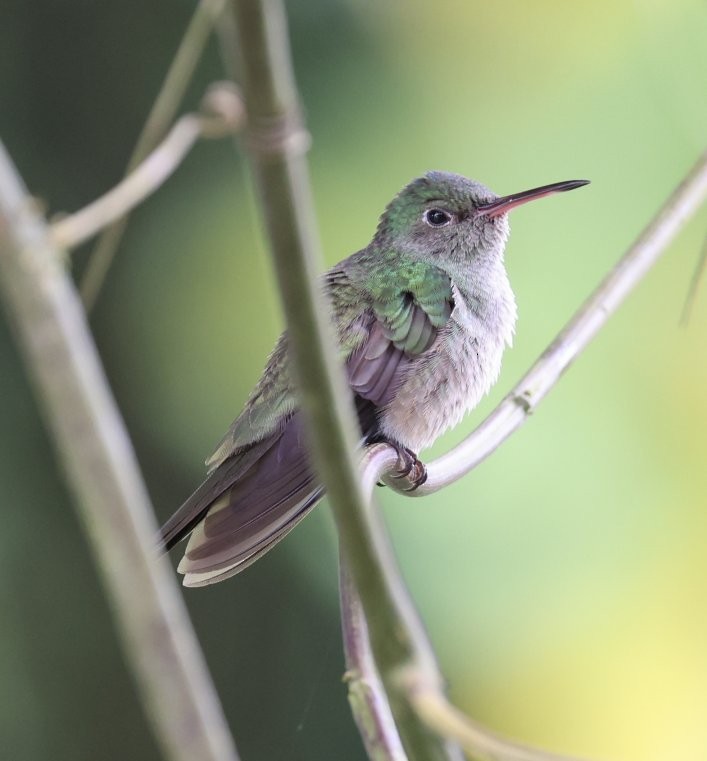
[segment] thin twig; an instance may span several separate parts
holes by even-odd
[[[237,761],[237,753],[167,559],[153,557],[151,539],[156,528],[150,502],[123,422],[109,388],[76,290],[63,265],[63,253],[51,241],[48,227],[36,209],[4,148],[0,143],[0,294],[3,298],[70,487],[115,618],[126,659],[138,683],[139,694],[165,756],[173,761]]]
[[[348,688],[348,699],[365,748],[371,761],[408,761],[371,651],[367,623],[350,574],[342,557],[340,573],[342,628],[346,661],[346,671],[344,678]]]
[[[493,733],[470,718],[449,702],[445,695],[433,687],[430,688],[416,681],[417,674],[411,674],[409,687],[410,700],[415,709],[428,725],[442,735],[455,739],[474,761],[580,761],[567,756],[562,756],[513,743],[502,737]]]
[[[310,143],[303,125],[291,63],[285,12],[281,0],[232,0],[238,29],[236,39],[228,37],[226,25],[220,39],[229,49],[223,59],[234,60],[230,51],[239,51],[242,58],[242,81],[248,124],[247,145],[258,188],[288,324],[288,335],[302,408],[311,427],[313,458],[327,490],[337,523],[341,544],[364,606],[375,657],[407,755],[411,761],[446,761],[460,756],[451,745],[429,730],[411,707],[395,681],[396,670],[421,658],[429,658],[428,670],[434,669],[434,656],[415,640],[420,624],[398,575],[381,567],[383,534],[366,508],[355,455],[356,425],[349,393],[345,386],[318,283],[318,275],[322,270],[304,153]]]
[[[487,418],[465,439],[451,451],[427,464],[428,477],[425,484],[415,491],[404,491],[411,486],[405,479],[384,479],[386,485],[407,496],[422,497],[446,487],[471,471],[528,419],[541,401],[655,263],[687,221],[700,207],[707,197],[707,151],[699,159],[631,247],[516,386]]]
[[[159,188],[178,167],[202,134],[201,119],[191,113],[180,118],[157,149],[131,173],[105,194],[82,209],[53,223],[51,227],[51,234],[54,245],[65,250],[72,249],[94,236],[104,228],[133,209]]]
[[[194,12],[131,155],[126,170],[126,176],[151,152],[161,139],[174,119],[206,44],[215,21],[223,10],[225,0],[201,0]],[[94,305],[127,225],[127,215],[105,229],[92,251],[80,285],[81,294],[86,310],[90,311]]]
[[[141,132],[127,166],[126,174],[133,170],[158,143],[174,119],[205,48],[214,25],[223,10],[226,0],[200,0],[189,23]]]
[[[51,234],[54,245],[64,250],[69,250],[81,244],[128,213],[158,189],[178,168],[199,138],[220,137],[227,134],[232,134],[240,127],[242,112],[238,96],[233,89],[220,85],[222,91],[218,95],[213,91],[206,96],[210,102],[218,102],[223,111],[215,115],[189,114],[182,116],[174,125],[160,145],[141,163],[116,186],[81,210],[58,220],[51,225]],[[229,97],[233,102],[227,103]]]

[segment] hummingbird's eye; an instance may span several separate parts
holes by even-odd
[[[452,220],[452,215],[444,210],[436,208],[432,208],[425,211],[423,218],[426,224],[432,227],[441,227],[449,224]]]

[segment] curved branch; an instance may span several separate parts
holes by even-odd
[[[455,449],[428,465],[428,481],[416,491],[406,491],[407,484],[399,478],[388,480],[385,474],[395,474],[398,463],[397,452],[387,444],[375,444],[364,449],[361,461],[363,487],[368,494],[381,479],[404,496],[423,496],[441,489],[465,475],[490,454],[521,425],[664,251],[680,229],[707,197],[707,152],[700,159],[619,262],[515,388],[487,419]],[[494,734],[472,720],[451,704],[440,689],[435,672],[427,673],[418,663],[400,674],[411,705],[422,719],[439,734],[455,739],[475,759],[486,761],[563,761],[563,757],[518,745]],[[390,734],[386,724],[386,706],[379,703],[376,692],[382,689],[376,680],[375,667],[371,670],[365,624],[355,593],[349,590],[342,598],[342,614],[348,669],[365,673],[365,684],[372,692],[365,693],[365,714],[373,717],[369,722],[378,732],[370,742],[374,750],[388,742]],[[396,573],[394,559],[383,559],[388,573]]]
[[[471,434],[452,450],[427,465],[428,478],[425,484],[415,491],[406,491],[411,485],[406,479],[382,477],[386,485],[405,496],[420,497],[439,491],[469,473],[527,420],[542,400],[664,252],[683,226],[707,198],[707,151],[699,159],[685,178],[669,197],[638,238],[527,373],[499,405]],[[370,460],[379,456],[373,453]]]
[[[411,702],[418,714],[429,726],[442,735],[455,739],[474,761],[580,761],[580,759],[555,754],[514,743],[490,731],[470,718],[452,704],[443,693],[418,681],[417,675],[411,672],[408,687]]]
[[[179,166],[201,135],[201,125],[197,116],[187,114],[177,122],[157,149],[141,164],[123,180],[103,195],[80,210],[56,221],[51,226],[51,236],[54,245],[65,250],[74,248],[94,236],[105,227],[119,219],[141,203],[161,186]]]
[[[211,88],[205,98],[205,105],[214,105],[218,110],[213,114],[186,114],[178,120],[158,147],[130,172],[123,180],[102,196],[80,210],[53,223],[50,231],[54,245],[65,250],[76,247],[123,217],[158,189],[180,166],[199,138],[219,137],[235,133],[241,124],[243,113],[240,99],[233,88],[224,83]]]

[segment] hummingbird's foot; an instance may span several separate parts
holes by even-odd
[[[405,491],[414,491],[424,484],[427,479],[427,470],[425,465],[410,448],[396,446],[398,454],[398,467],[397,471],[398,475],[392,476],[392,478],[399,479],[407,479],[412,485]]]

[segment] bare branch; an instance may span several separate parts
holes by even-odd
[[[196,115],[185,115],[177,122],[162,143],[142,164],[111,190],[79,211],[58,220],[51,225],[52,244],[63,249],[71,249],[91,238],[105,227],[133,209],[159,188],[181,163],[202,133],[201,121]]]
[[[121,182],[105,194],[74,214],[64,217],[52,224],[51,233],[53,245],[65,250],[76,247],[128,213],[158,189],[177,169],[199,138],[219,137],[235,133],[242,121],[242,110],[240,100],[231,86],[219,85],[219,92],[210,92],[207,97],[209,103],[216,104],[222,111],[214,115],[189,114],[182,116],[172,128],[159,146]]]
[[[466,475],[494,451],[509,436],[523,424],[572,363],[665,251],[674,238],[707,197],[707,153],[704,153],[681,183],[670,196],[636,241],[540,357],[530,370],[492,413],[470,435],[451,451],[427,465],[428,480],[416,491],[405,491],[412,485],[404,479],[384,479],[385,483],[396,491],[407,496],[420,497],[436,492]],[[381,455],[374,452],[370,456],[369,463]],[[380,474],[377,463],[370,466]],[[375,445],[378,453],[382,445]]]
[[[113,612],[126,658],[138,683],[138,692],[165,755],[172,761],[237,761],[236,750],[170,567],[165,558],[154,559],[151,542],[156,530],[150,502],[124,425],[110,391],[73,282],[63,267],[63,252],[53,244],[45,220],[39,215],[4,148],[0,143],[0,292],[13,325],[49,429],[69,483]]]
[[[223,10],[226,0],[201,0],[196,8],[135,146],[126,169],[127,175],[150,153],[161,139],[174,119],[197,64],[200,59],[214,23]],[[80,286],[81,296],[87,311],[91,310],[96,300],[121,240],[127,224],[127,216],[115,222],[103,232],[91,254]]]

